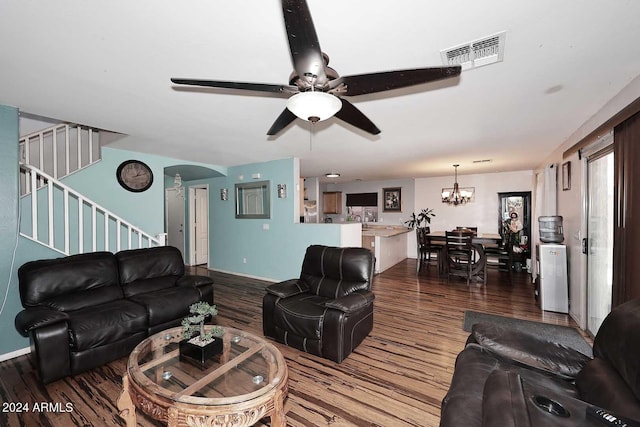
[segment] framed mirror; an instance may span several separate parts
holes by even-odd
[[[269,181],[255,181],[257,182],[235,184],[236,206],[236,213],[235,217],[241,219],[266,219],[270,218],[270,194]]]

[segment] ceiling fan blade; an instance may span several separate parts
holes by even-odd
[[[266,135],[275,135],[285,128],[287,126],[297,118],[288,108],[285,108],[283,112],[279,116],[268,131]]]
[[[341,99],[342,103],[342,108],[334,116],[356,127],[374,135],[378,134],[381,132],[376,125],[351,103],[345,99]]]
[[[298,86],[255,83],[236,82],[226,81],[203,80],[171,78],[171,81],[176,84],[211,87],[262,92],[281,93],[299,93]]]
[[[312,19],[308,6],[305,0],[282,0],[282,5],[284,21],[290,48],[292,60],[296,74],[302,79],[308,78],[310,83],[314,83],[313,78],[315,75],[315,80],[320,86],[324,85],[326,81],[325,64],[314,25]]]
[[[330,82],[330,89],[336,88],[342,84],[346,85],[346,90],[340,93],[341,96],[350,96],[374,93],[416,85],[453,77],[458,76],[461,71],[461,66],[452,66],[450,67],[436,67],[417,69],[400,70],[385,72],[356,75],[348,76],[344,76]]]

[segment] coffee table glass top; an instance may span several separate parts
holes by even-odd
[[[268,392],[278,385],[286,375],[286,365],[282,354],[271,344],[263,338],[232,328],[224,327],[222,352],[210,358],[203,365],[189,359],[180,360],[179,343],[182,339],[181,328],[174,328],[163,331],[149,337],[136,346],[129,358],[127,369],[131,379],[146,390],[174,401],[202,405],[218,405],[242,402],[253,399]]]

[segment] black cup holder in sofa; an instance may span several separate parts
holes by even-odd
[[[570,413],[563,405],[558,402],[548,398],[544,396],[536,395],[531,397],[531,399],[535,406],[550,414],[561,417],[570,417]]]

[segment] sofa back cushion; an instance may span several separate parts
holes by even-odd
[[[373,255],[371,251],[365,248],[342,248],[313,245],[308,247],[304,259],[300,278],[305,282],[313,294],[333,299],[345,296],[357,290],[370,290],[373,276]]]
[[[148,248],[121,251],[116,254],[121,282],[126,297],[142,293],[149,292],[174,286],[178,278],[184,276],[184,264],[181,253],[177,248],[170,246],[161,246]]]
[[[601,358],[607,361],[620,376],[633,392],[636,398],[640,401],[640,299],[636,299],[616,307],[605,319],[595,337],[593,349],[594,357]]]
[[[52,259],[40,260],[27,262],[18,269],[19,286],[21,302],[24,307],[48,307],[63,311],[71,311],[112,301],[123,298],[123,293],[119,285],[117,260],[111,252],[95,252]]]

